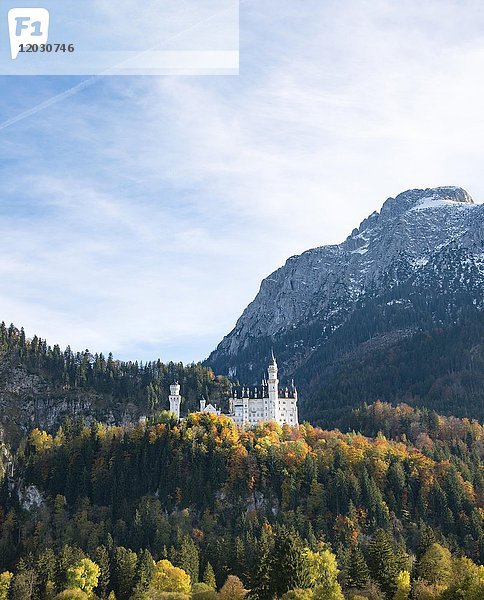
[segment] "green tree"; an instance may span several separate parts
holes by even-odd
[[[62,590],[68,588],[67,575],[69,568],[79,563],[85,556],[83,552],[78,548],[70,546],[66,544],[61,549],[57,557],[56,582],[56,588]]]
[[[306,554],[300,538],[296,532],[283,529],[280,534],[276,536],[271,563],[271,583],[270,587],[271,593],[277,596],[282,596],[286,592],[292,589],[309,587],[310,579],[309,566]]]
[[[263,531],[256,553],[255,567],[250,579],[251,587],[255,597],[259,600],[270,600],[273,598],[272,583],[272,546],[268,534]]]
[[[359,546],[355,546],[352,550],[350,556],[348,567],[347,583],[349,587],[361,589],[368,583],[370,576],[369,570],[362,551]]]
[[[115,549],[113,560],[114,588],[118,600],[128,600],[133,590],[137,564],[138,560],[136,553],[121,546],[120,546]]]
[[[484,597],[484,566],[478,566],[466,557],[454,559],[453,564],[453,571],[452,580],[449,586],[441,595],[441,600],[482,600]]]
[[[434,542],[427,549],[422,555],[418,561],[416,567],[416,576],[432,584],[446,586],[449,582],[452,575],[452,557],[450,551],[439,544]]]
[[[199,552],[197,547],[191,537],[187,535],[185,535],[182,540],[180,549],[176,554],[176,565],[189,574],[192,583],[198,583],[200,565],[199,562]]]
[[[79,588],[74,588],[72,589],[67,589],[60,593],[55,596],[55,600],[89,600],[89,595],[85,592]]]
[[[12,600],[31,600],[34,596],[37,579],[35,571],[26,567],[22,560],[15,576],[12,581],[10,595],[11,593]]]
[[[210,562],[207,562],[203,575],[203,583],[207,584],[211,589],[216,589],[216,580],[214,571],[212,566]]]
[[[303,589],[299,588],[297,589],[291,590],[287,592],[283,595],[281,600],[313,600],[313,591],[310,589]]]
[[[110,560],[109,553],[106,547],[103,545],[96,548],[94,555],[94,560],[100,569],[97,591],[100,596],[103,599],[107,597],[109,587],[110,579]]]
[[[372,539],[368,549],[368,565],[372,576],[379,584],[384,592],[388,595],[394,594],[396,587],[396,579],[398,572],[397,560],[393,549],[392,544],[387,535],[383,530],[379,530]]]
[[[314,600],[344,600],[344,598],[340,585],[336,583],[332,586],[328,587],[322,586],[317,586],[313,591],[313,596]]]
[[[216,591],[211,587],[205,583],[197,583],[192,586],[191,592],[193,600],[217,600],[218,596]]]
[[[142,596],[148,589],[151,583],[153,576],[155,567],[153,558],[151,554],[148,550],[142,550],[139,555],[136,570],[134,591],[138,596]]]
[[[305,548],[305,555],[308,565],[310,586],[315,588],[313,595],[316,598],[325,598],[337,600],[343,600],[343,596],[340,584],[338,583],[337,578],[339,572],[337,563],[336,556],[326,549],[322,548],[315,552]]]
[[[38,592],[41,597],[52,595],[52,590],[54,587],[54,583],[56,575],[56,557],[54,552],[50,547],[39,554],[36,565],[37,575],[37,580]]]

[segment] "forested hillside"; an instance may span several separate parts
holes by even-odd
[[[30,340],[22,329],[0,323],[0,442],[3,428],[9,441],[17,441],[26,432],[36,426],[55,431],[65,417],[79,415],[86,419],[94,419],[113,424],[133,421],[144,415],[168,408],[169,386],[176,380],[180,382],[184,401],[181,408],[183,414],[198,408],[201,396],[225,406],[229,395],[229,381],[224,377],[216,377],[211,369],[205,368],[199,364],[163,363],[159,360],[146,363],[116,361],[110,353],[106,358],[102,353],[93,354],[88,351],[73,353],[69,347],[62,351],[58,345],[49,346],[46,341],[34,335]]]
[[[296,371],[295,378],[306,383],[303,387],[309,394],[303,408],[304,416],[313,422],[330,427],[346,422],[351,411],[355,406],[380,400],[395,403],[405,402],[417,406],[430,408],[442,414],[471,417],[482,421],[484,417],[484,313],[477,311],[449,325],[432,326],[428,323],[418,331],[407,328],[414,318],[413,310],[407,308],[407,325],[402,315],[398,320],[397,329],[393,334],[383,334],[377,324],[382,314],[386,320],[392,312],[373,306],[364,316],[356,313],[329,343],[316,352],[306,364]],[[372,332],[372,337],[364,342],[364,329]],[[342,346],[348,350],[340,354]]]
[[[149,598],[243,598],[247,589],[253,599],[292,598],[339,599],[343,597],[405,599],[412,588],[413,599],[479,599],[483,590],[477,565],[484,552],[480,508],[482,504],[482,475],[479,469],[483,429],[477,422],[445,417],[403,405],[396,408],[381,403],[353,412],[351,426],[368,434],[326,431],[307,424],[292,428],[269,422],[248,431],[237,429],[229,418],[196,413],[179,423],[164,413],[147,423],[118,427],[69,421],[54,436],[35,428],[18,450],[14,476],[3,480],[0,501],[0,560],[12,599],[50,598],[68,588],[79,589],[58,598],[83,598],[81,591],[122,600]],[[88,578],[92,582],[89,590],[83,586]],[[288,594],[295,587],[307,591]],[[213,588],[223,588],[217,597]]]

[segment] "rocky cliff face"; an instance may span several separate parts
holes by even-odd
[[[66,417],[83,417],[88,423],[95,419],[111,424],[128,422],[139,417],[140,408],[130,403],[116,404],[109,397],[95,392],[78,389],[65,389],[52,383],[48,378],[29,372],[7,352],[0,352],[0,444],[5,441],[5,449],[10,443],[14,445],[23,435],[35,427],[54,431]],[[0,456],[0,470],[2,460]]]
[[[340,355],[344,355],[350,346],[363,343],[376,336],[399,332],[401,338],[422,327],[422,315],[417,316],[414,311],[423,312],[430,321],[455,320],[463,309],[481,310],[484,302],[484,205],[477,205],[463,189],[455,187],[441,187],[433,189],[407,191],[385,202],[380,212],[374,212],[341,244],[316,248],[288,259],[286,264],[263,281],[259,293],[239,319],[233,331],[225,337],[207,361],[216,371],[229,374],[249,383],[259,378],[273,345],[281,359],[283,376],[289,377],[301,371],[301,367],[354,318],[355,313],[376,299],[385,300],[381,308],[381,327],[368,326],[366,340],[364,335],[342,344]],[[410,318],[387,319],[388,306],[401,313],[408,312]],[[311,387],[303,374],[302,387]],[[418,304],[427,304],[426,308],[418,309]]]

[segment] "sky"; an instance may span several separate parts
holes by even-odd
[[[406,0],[345,0],[245,0],[240,5],[240,75],[232,76],[102,77],[92,81],[77,77],[0,77],[0,318],[60,345],[93,352],[113,352],[118,359],[197,361],[206,358],[257,294],[261,280],[283,264],[287,258],[315,246],[340,242],[371,212],[379,210],[385,199],[407,189],[449,185],[463,186],[479,203],[484,197],[484,117],[484,4],[479,0]]]

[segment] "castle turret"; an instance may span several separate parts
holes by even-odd
[[[267,384],[269,403],[269,419],[279,420],[279,411],[278,388],[279,381],[278,378],[278,369],[276,360],[272,351],[272,353],[268,369],[268,379]]]
[[[170,387],[170,395],[169,397],[170,411],[175,414],[175,415],[178,420],[180,417],[180,407],[182,399],[180,393],[180,386],[178,382],[174,382]]]

